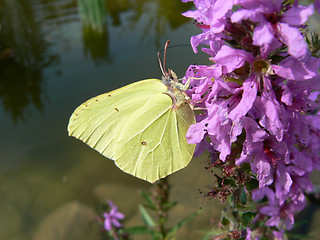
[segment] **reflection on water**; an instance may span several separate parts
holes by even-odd
[[[83,21],[84,26],[90,26],[93,30],[102,32],[105,27],[106,8],[105,1],[103,0],[89,1],[91,0],[78,0],[79,9],[79,13],[82,21]]]
[[[106,22],[106,18],[107,12],[105,0],[94,0],[96,1],[88,0],[78,0],[79,12],[83,25],[82,27],[84,51],[85,56],[90,58],[94,60],[95,64],[107,63],[111,63],[111,59],[109,51],[109,43],[108,30]]]
[[[141,39],[143,40],[149,36],[151,30],[155,30],[153,37],[155,45],[159,49],[163,44],[160,39],[164,35],[168,28],[172,29],[176,29],[189,21],[188,19],[177,13],[177,12],[182,13],[190,9],[193,4],[187,3],[182,4],[181,1],[163,0],[151,0],[147,1],[141,0],[137,0],[132,6],[133,11],[133,15],[130,19],[130,23],[131,28],[135,28],[137,24],[141,24],[139,21],[142,16],[147,12],[149,16],[144,20]],[[154,4],[153,6],[148,3],[153,2]]]
[[[32,105],[41,110],[43,106],[41,94],[42,88],[42,69],[51,64],[57,59],[57,55],[53,54],[47,54],[48,43],[45,39],[45,36],[41,29],[41,23],[36,20],[36,15],[35,10],[32,5],[32,1],[16,0],[2,0],[0,11],[0,75],[0,98],[6,112],[10,114],[14,122],[21,120],[26,120],[26,109]]]
[[[50,35],[48,26],[59,26],[74,21],[78,21],[77,13],[82,21],[82,38],[84,55],[93,60],[96,65],[112,63],[109,44],[110,26],[119,27],[124,23],[123,32],[129,31],[134,32],[142,40],[151,37],[159,50],[162,46],[161,37],[165,33],[167,28],[176,29],[189,20],[177,14],[190,9],[190,4],[183,4],[179,1],[163,0],[117,0],[113,1],[101,0],[51,0],[35,1],[13,0],[0,0],[1,7],[0,12],[0,97],[5,111],[12,117],[13,121],[26,120],[28,111],[31,105],[41,111],[43,107],[43,98],[41,92],[43,88],[43,69],[49,65],[58,63],[60,56],[48,51]],[[121,18],[125,13],[129,13],[128,19]]]
[[[130,13],[130,16],[124,21],[127,26],[123,26],[124,31],[128,26],[132,32],[137,30],[136,34],[139,35],[142,41],[152,34],[156,47],[159,48],[162,46],[161,37],[165,33],[167,28],[176,29],[190,20],[180,15],[177,15],[177,12],[181,13],[186,11],[191,8],[191,4],[184,4],[179,1],[165,0],[119,0],[115,1],[97,0],[78,0],[79,12],[83,25],[82,29],[83,33],[84,53],[93,59],[96,64],[100,64],[104,62],[111,63],[112,61],[109,50],[109,34],[107,20],[111,21],[110,25],[116,27],[120,27],[122,23],[121,15],[125,15],[126,13]]]

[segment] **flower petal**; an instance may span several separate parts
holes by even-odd
[[[267,46],[272,43],[272,42],[275,37],[274,32],[270,23],[266,22],[265,23],[261,23],[255,27],[253,37],[253,44],[259,46]]]
[[[286,79],[299,81],[313,78],[319,75],[318,70],[320,66],[320,59],[310,56],[304,61],[300,61],[297,59],[291,56],[290,56],[285,59],[281,61],[279,65],[272,65],[272,69],[277,75],[282,77]]]
[[[270,218],[265,224],[267,226],[278,226],[280,222],[281,218],[280,220],[280,216],[274,216]],[[267,210],[266,213],[268,213]]]
[[[290,191],[290,188],[293,182],[291,177],[287,170],[286,169],[282,164],[279,164],[277,168],[278,172],[277,171],[278,179],[283,188],[288,192]]]
[[[281,18],[281,22],[284,22],[289,24],[293,26],[299,26],[305,23],[308,19],[313,13],[314,12],[314,8],[312,4],[306,7],[300,5],[296,7],[293,7],[286,11]]]
[[[221,47],[221,48],[217,53],[215,57],[212,58],[214,62],[221,65],[225,67],[224,73],[229,73],[236,69],[241,67],[244,65],[246,61],[251,62],[252,62],[254,58],[253,58],[252,54],[244,50],[234,49],[226,45],[225,45]]]
[[[241,9],[235,12],[231,15],[231,21],[234,22],[239,22],[242,20],[249,19],[254,22],[259,22],[265,19],[262,13],[258,11],[254,11],[250,9]]]
[[[276,199],[275,200],[275,195],[273,190],[267,187],[263,187],[265,188],[259,188],[252,191],[252,196],[253,200],[257,201],[263,199],[265,197],[267,197],[270,204],[273,204]]]
[[[245,117],[244,120],[244,126],[246,133],[246,141],[253,142],[261,142],[267,138],[268,136],[267,132],[259,127],[256,121],[253,119],[249,117]]]
[[[285,129],[281,121],[282,120],[286,119],[286,115],[285,115],[283,110],[280,106],[276,99],[272,99],[268,93],[267,95],[264,91],[263,94],[261,98],[262,103],[263,102],[265,109],[265,116],[261,117],[260,124],[265,127],[275,136],[278,141],[282,141],[283,133]]]
[[[206,133],[207,132],[203,130],[207,128],[206,127],[208,120],[206,119],[202,121],[192,125],[189,128],[186,137],[188,143],[191,144],[196,144],[201,142],[204,137],[204,136]]]
[[[112,221],[112,225],[118,228],[122,226],[118,220],[114,218],[110,221]]]
[[[250,9],[262,9],[260,10],[266,13],[280,12],[279,11],[281,7],[281,1],[277,0],[267,0],[269,1],[263,0],[238,0],[238,5],[239,3],[242,7]]]
[[[279,22],[278,25],[278,31],[279,37],[282,42],[288,46],[288,50],[289,54],[296,58],[301,59],[302,59],[306,56],[308,52],[308,48],[303,36],[299,30],[298,28],[289,26],[289,24]]]
[[[259,187],[261,188],[266,186],[272,184],[273,181],[272,170],[270,163],[265,160],[259,160],[256,165],[257,171],[257,178],[259,181]]]
[[[226,16],[227,12],[232,9],[232,8],[234,4],[234,0],[227,0],[229,1],[221,0],[216,0],[213,7],[213,12],[215,13],[213,17],[216,19],[222,18],[222,17]]]
[[[237,106],[229,113],[229,118],[236,122],[239,122],[242,117],[246,115],[251,108],[256,98],[257,94],[257,89],[256,78],[254,74],[252,74],[252,76],[246,79],[243,84],[243,92],[241,100]]]
[[[112,230],[111,219],[109,218],[105,218],[104,225],[106,231],[111,231]]]

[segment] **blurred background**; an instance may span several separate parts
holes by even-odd
[[[90,98],[139,80],[151,78],[161,78],[157,57],[157,52],[162,49],[167,39],[171,40],[171,45],[188,44],[191,36],[201,32],[189,20],[180,14],[192,8],[193,4],[185,4],[176,0],[0,0],[0,239],[8,240],[33,239],[37,240],[66,239],[102,239],[101,227],[96,220],[96,207],[108,199],[112,200],[126,216],[124,226],[134,226],[142,223],[137,206],[142,200],[138,190],[148,189],[151,185],[122,172],[109,160],[79,141],[67,136],[67,126],[69,118],[75,108]],[[169,180],[172,185],[171,200],[181,202],[174,209],[169,221],[173,223],[202,207],[207,211],[179,231],[178,239],[198,239],[211,229],[210,222],[215,222],[214,217],[219,218],[223,205],[216,201],[205,201],[201,191],[207,191],[214,182],[214,177],[204,169],[207,154],[191,161],[188,167],[170,176]],[[203,54],[194,54],[189,46],[169,48],[166,65],[175,71],[181,78],[190,64],[208,64],[207,56]],[[313,26],[318,27],[317,18]]]

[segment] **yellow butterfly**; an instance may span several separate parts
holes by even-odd
[[[177,78],[173,71],[162,66],[159,58],[160,66],[164,76],[162,80],[150,79],[139,81],[110,92],[102,94],[87,101],[79,106],[73,113],[69,121],[68,129],[69,135],[81,140],[108,158],[114,160],[116,165],[123,171],[137,177],[153,183],[153,182],[187,166],[192,158],[195,148],[195,144],[187,144],[186,135],[190,125],[195,123],[195,115],[189,103],[185,92],[189,84],[184,85],[178,82]],[[165,46],[165,55],[168,46],[169,40]]]

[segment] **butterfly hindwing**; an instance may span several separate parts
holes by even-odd
[[[135,112],[119,137],[116,147],[114,159],[117,166],[126,172],[150,182],[153,182],[187,166],[191,159],[196,145],[188,144],[185,137],[190,125],[196,122],[194,114],[188,103],[182,105],[177,109],[172,109],[172,100],[170,96],[166,94],[159,94],[150,99],[143,107]]]

